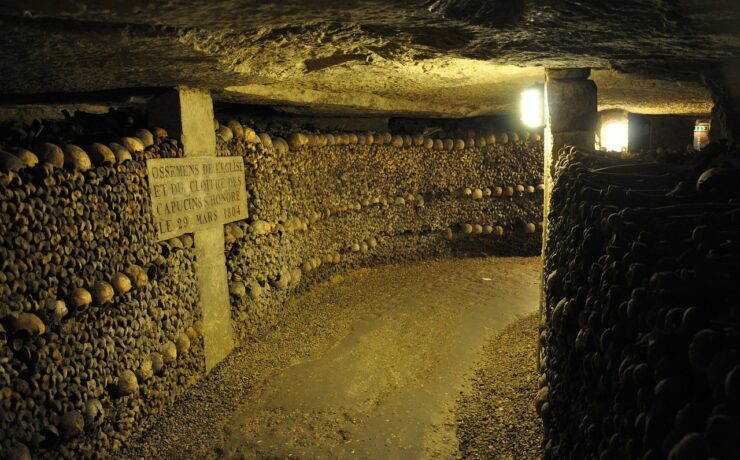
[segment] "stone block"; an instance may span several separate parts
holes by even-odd
[[[546,87],[546,113],[552,133],[575,131],[595,131],[598,123],[597,102],[597,89],[595,83],[590,80],[547,80]]]
[[[546,71],[546,75],[548,79],[557,79],[561,80],[568,79],[582,79],[584,80],[589,78],[591,74],[591,68],[547,68]]]

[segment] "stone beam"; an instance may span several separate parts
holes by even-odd
[[[196,268],[200,294],[199,306],[202,316],[204,345],[205,349],[206,370],[209,371],[224,358],[234,348],[234,337],[228,288],[223,227],[219,226],[195,232]],[[154,98],[150,103],[148,109],[149,125],[163,127],[173,137],[182,141],[185,157],[216,156],[216,142],[213,122],[214,118],[212,98],[208,92],[184,87],[177,87]]]

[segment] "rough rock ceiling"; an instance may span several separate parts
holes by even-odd
[[[297,112],[370,113],[463,116],[514,110],[519,89],[543,79],[543,66],[590,66],[604,70],[595,72],[602,108],[621,107],[644,113],[702,113],[712,107],[707,93],[698,82],[699,71],[740,57],[740,3],[736,0],[582,0],[285,0],[274,2],[250,0],[88,1],[7,0],[0,4],[0,51],[6,59],[0,70],[1,92],[6,95],[93,91],[113,88],[156,87],[184,84],[212,88],[218,99],[231,102],[266,103]]]

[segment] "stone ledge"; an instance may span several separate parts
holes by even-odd
[[[546,68],[546,75],[548,79],[564,80],[571,79],[588,79],[591,74],[591,69],[587,67],[585,68]]]

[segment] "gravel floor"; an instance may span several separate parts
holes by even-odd
[[[157,420],[154,427],[130,442],[117,456],[123,459],[189,459],[214,458],[245,459],[290,458],[320,459],[327,458],[459,458],[455,414],[456,399],[474,373],[475,363],[488,340],[510,323],[536,309],[540,264],[538,258],[479,258],[459,260],[443,260],[393,265],[355,271],[318,286],[288,302],[283,311],[283,323],[270,334],[240,347]],[[507,367],[516,367],[513,360],[520,359],[519,368],[529,372],[534,359],[519,350],[506,358]],[[518,382],[509,375],[504,382]],[[532,447],[540,443],[533,435]]]
[[[533,405],[538,388],[538,374],[536,370],[536,346],[538,335],[537,314],[526,317],[510,325],[486,345],[483,355],[469,389],[460,397],[457,412],[458,423],[457,430],[460,451],[459,458],[470,459],[537,459],[541,457],[542,427]]]

